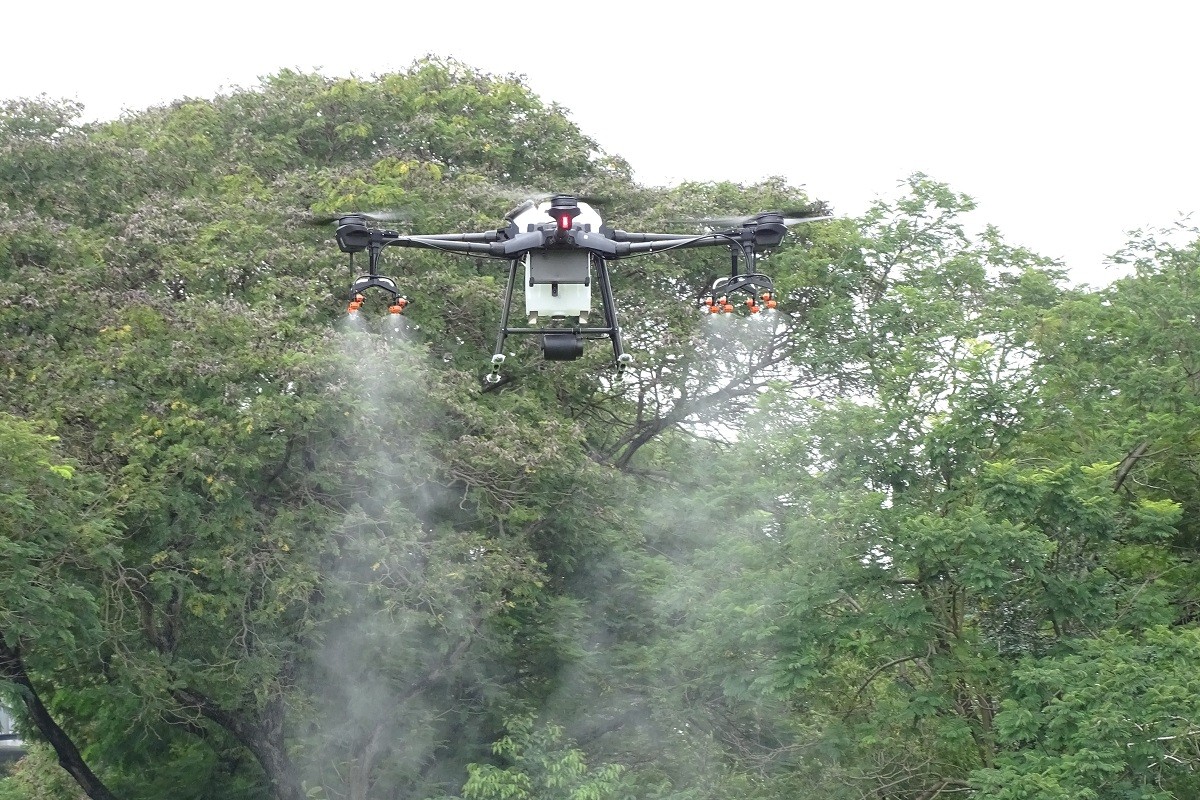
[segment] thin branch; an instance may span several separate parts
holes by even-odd
[[[880,674],[890,668],[899,664],[920,659],[922,657],[914,655],[899,658],[884,664],[872,671],[855,693],[853,700],[856,705],[859,698],[873,680]]]

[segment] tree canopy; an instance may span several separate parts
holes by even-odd
[[[1194,797],[1200,789],[1200,711],[1196,706],[1200,307],[1200,241],[1143,232],[1119,255],[1131,272],[1103,289],[1068,287],[1058,264],[964,223],[973,200],[922,174],[860,218],[797,227],[760,264],[775,279],[779,308],[768,320],[701,317],[694,300],[727,265],[724,255],[684,250],[615,264],[615,290],[634,367],[618,379],[602,346],[573,362],[543,363],[532,343],[514,338],[502,385],[481,382],[500,314],[503,276],[486,262],[419,251],[385,256],[413,303],[402,324],[347,326],[340,297],[351,276],[320,216],[357,208],[403,209],[405,230],[490,229],[517,200],[545,190],[603,195],[605,219],[633,230],[679,226],[701,216],[825,204],[784,181],[637,186],[628,166],[517,79],[434,58],[368,81],[282,71],[255,87],[84,125],[78,105],[38,97],[0,105],[0,688],[34,745],[0,787],[0,800],[132,799],[701,800]]]

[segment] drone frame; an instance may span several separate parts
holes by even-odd
[[[402,235],[396,231],[368,227],[368,214],[348,214],[339,218],[335,236],[340,250],[350,254],[367,251],[370,273],[359,277],[350,288],[351,312],[361,307],[363,292],[376,287],[392,297],[391,312],[402,313],[409,300],[400,295],[396,281],[377,272],[382,249],[390,246],[418,248],[508,261],[508,271],[499,330],[487,381],[498,382],[508,335],[542,334],[544,359],[549,360],[573,360],[582,356],[584,339],[610,338],[618,374],[634,361],[631,355],[624,352],[608,261],[682,248],[725,246],[731,250],[731,276],[719,279],[698,303],[713,313],[734,311],[727,295],[734,292],[748,294],[746,304],[752,312],[776,306],[773,283],[769,277],[755,271],[756,251],[781,244],[790,222],[779,212],[767,212],[746,218],[728,229],[696,234],[628,232],[575,220],[591,208],[572,195],[553,195],[544,209],[530,200],[506,214],[506,227],[490,231],[425,235]],[[587,270],[581,281],[578,275],[563,278],[563,282],[589,286],[593,269],[600,293],[603,317],[601,325],[585,325],[586,312],[581,312],[577,325],[552,324],[537,327],[509,325],[518,269],[533,254],[586,253]],[[522,232],[515,219],[540,218],[544,211],[549,221],[528,223]],[[555,297],[560,287],[553,275],[539,282],[551,284]],[[818,221],[831,217],[813,216],[792,221]],[[739,255],[744,269],[739,270]]]

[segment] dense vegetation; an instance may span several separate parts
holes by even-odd
[[[40,97],[0,107],[0,683],[37,745],[0,786],[2,800],[105,798],[536,800],[1183,798],[1200,796],[1200,480],[1200,248],[1142,236],[1125,254],[1131,275],[1101,290],[1070,288],[1046,259],[961,225],[971,200],[923,176],[861,219],[798,227],[764,264],[781,290],[779,324],[699,318],[693,300],[727,258],[696,250],[618,263],[618,296],[637,369],[615,382],[602,344],[578,362],[543,364],[530,343],[515,339],[506,382],[489,391],[481,381],[500,309],[495,264],[407,250],[389,261],[414,304],[399,335],[345,330],[340,296],[350,275],[330,233],[304,221],[343,208],[404,208],[411,230],[486,229],[531,189],[603,193],[607,218],[630,230],[676,224],[689,216],[818,203],[784,182],[638,187],[625,166],[515,79],[483,75],[452,62],[428,61],[370,82],[282,72],[255,89],[83,125],[76,107]]]

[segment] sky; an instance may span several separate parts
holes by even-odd
[[[558,103],[604,150],[629,160],[639,183],[653,186],[714,179],[749,182],[780,175],[845,215],[860,215],[875,199],[895,197],[904,178],[919,171],[978,201],[973,222],[997,225],[1009,241],[1062,260],[1075,280],[1100,286],[1120,274],[1104,264],[1134,229],[1170,226],[1200,209],[1200,138],[1195,134],[1200,73],[1200,3],[1182,0],[1100,1],[848,0],[826,3],[736,3],[718,0],[506,3],[492,1],[356,3],[209,2],[180,4],[127,0],[50,2],[6,8],[0,58],[0,99],[46,95],[81,101],[88,119],[106,119],[186,97],[208,97],[258,85],[259,79],[285,68],[364,78],[405,69],[424,55],[448,56],[488,73],[520,75],[547,102]]]

